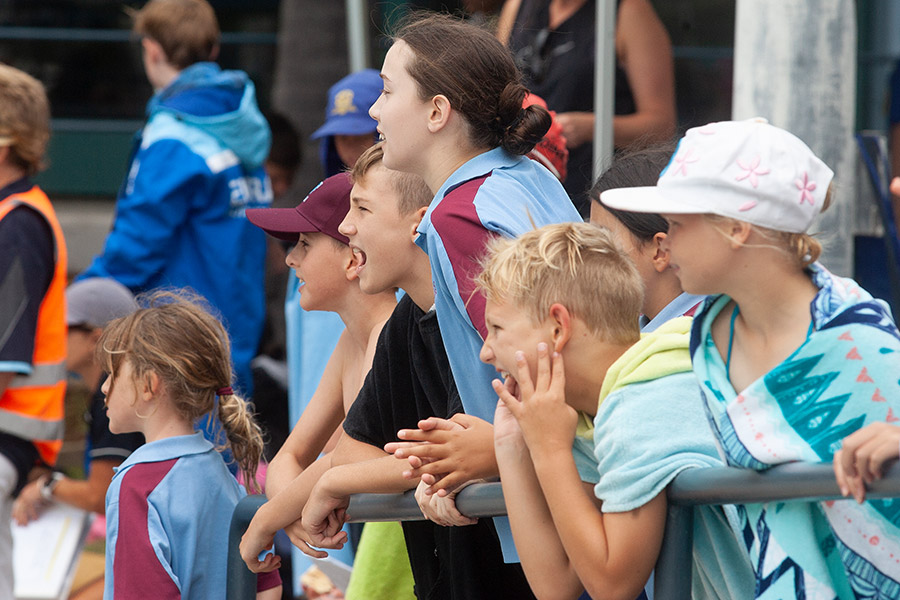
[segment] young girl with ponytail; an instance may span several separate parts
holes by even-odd
[[[98,343],[99,360],[109,375],[102,388],[113,433],[142,432],[147,442],[118,467],[106,497],[107,532],[105,593],[106,598],[225,598],[228,527],[234,507],[245,493],[227,468],[216,448],[193,428],[196,420],[213,412],[227,435],[227,443],[246,481],[253,485],[263,446],[262,434],[243,400],[232,391],[233,374],[228,336],[220,322],[203,308],[198,299],[185,293],[161,292],[148,297],[146,307],[109,324]],[[282,591],[277,571],[258,576],[258,598],[279,598]]]
[[[433,461],[423,466],[413,457],[410,478],[425,474],[424,482],[448,493],[468,480],[497,475],[490,426],[497,400],[490,383],[497,373],[477,358],[486,333],[484,318],[485,300],[472,283],[487,242],[495,236],[514,237],[546,224],[581,220],[561,184],[546,168],[525,157],[547,131],[552,120],[545,108],[534,105],[522,108],[527,91],[511,55],[490,32],[445,15],[415,16],[400,26],[382,67],[383,93],[370,110],[383,141],[385,167],[420,175],[435,195],[418,229],[417,243],[429,256],[435,293],[435,308],[451,368],[466,414],[454,417],[452,422],[432,418],[422,423],[423,430],[403,431],[403,440],[431,442],[403,450],[398,456],[419,455]],[[466,448],[466,460],[452,454],[450,438],[467,436],[457,447]]]

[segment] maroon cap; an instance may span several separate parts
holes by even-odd
[[[276,238],[293,242],[297,241],[300,233],[309,233],[318,232],[323,233],[345,244],[349,244],[349,239],[338,232],[338,227],[349,211],[352,184],[348,173],[339,173],[318,184],[299,205],[293,208],[268,208],[246,209],[246,215],[249,221],[262,229],[268,234]]]

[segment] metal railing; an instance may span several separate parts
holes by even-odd
[[[725,467],[689,469],[678,475],[667,488],[669,505],[662,548],[656,564],[654,588],[655,597],[667,600],[691,600],[691,570],[693,535],[693,506],[776,501],[812,501],[842,499],[830,464],[791,463],[774,467],[764,472]],[[242,535],[256,511],[265,501],[264,496],[249,496],[241,501],[235,509],[229,537],[227,595],[228,600],[248,600],[255,597],[255,578],[241,560],[238,546]],[[422,516],[411,491],[403,494],[361,494],[352,496],[348,512],[354,522],[423,520]],[[493,517],[507,514],[500,483],[472,484],[460,492],[456,499],[459,512],[472,517]],[[870,485],[867,494],[869,498],[900,498],[900,465],[894,463],[886,472],[884,478]]]

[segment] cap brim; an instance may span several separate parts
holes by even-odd
[[[321,231],[294,208],[256,208],[246,210],[246,217],[253,224],[261,228],[268,234],[275,238],[291,242],[297,242],[301,233],[310,233]]]
[[[310,136],[311,139],[319,139],[325,137],[339,135],[362,135],[368,133],[372,133],[374,141],[374,136],[377,126],[377,122],[369,117],[352,119],[334,119],[327,121]]]
[[[608,207],[629,212],[665,214],[701,214],[709,211],[687,203],[680,199],[673,198],[673,193],[662,194],[657,186],[621,188],[604,191],[600,195],[600,199],[603,204]]]

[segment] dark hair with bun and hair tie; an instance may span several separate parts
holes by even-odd
[[[425,100],[438,95],[445,96],[454,110],[460,113],[468,125],[471,144],[479,148],[502,147],[513,155],[525,155],[541,140],[551,125],[550,113],[540,106],[521,107],[528,90],[521,82],[521,76],[509,51],[488,31],[448,15],[413,13],[401,21],[393,40],[403,40],[412,49],[412,56],[407,66],[408,72],[417,84],[420,97]]]

